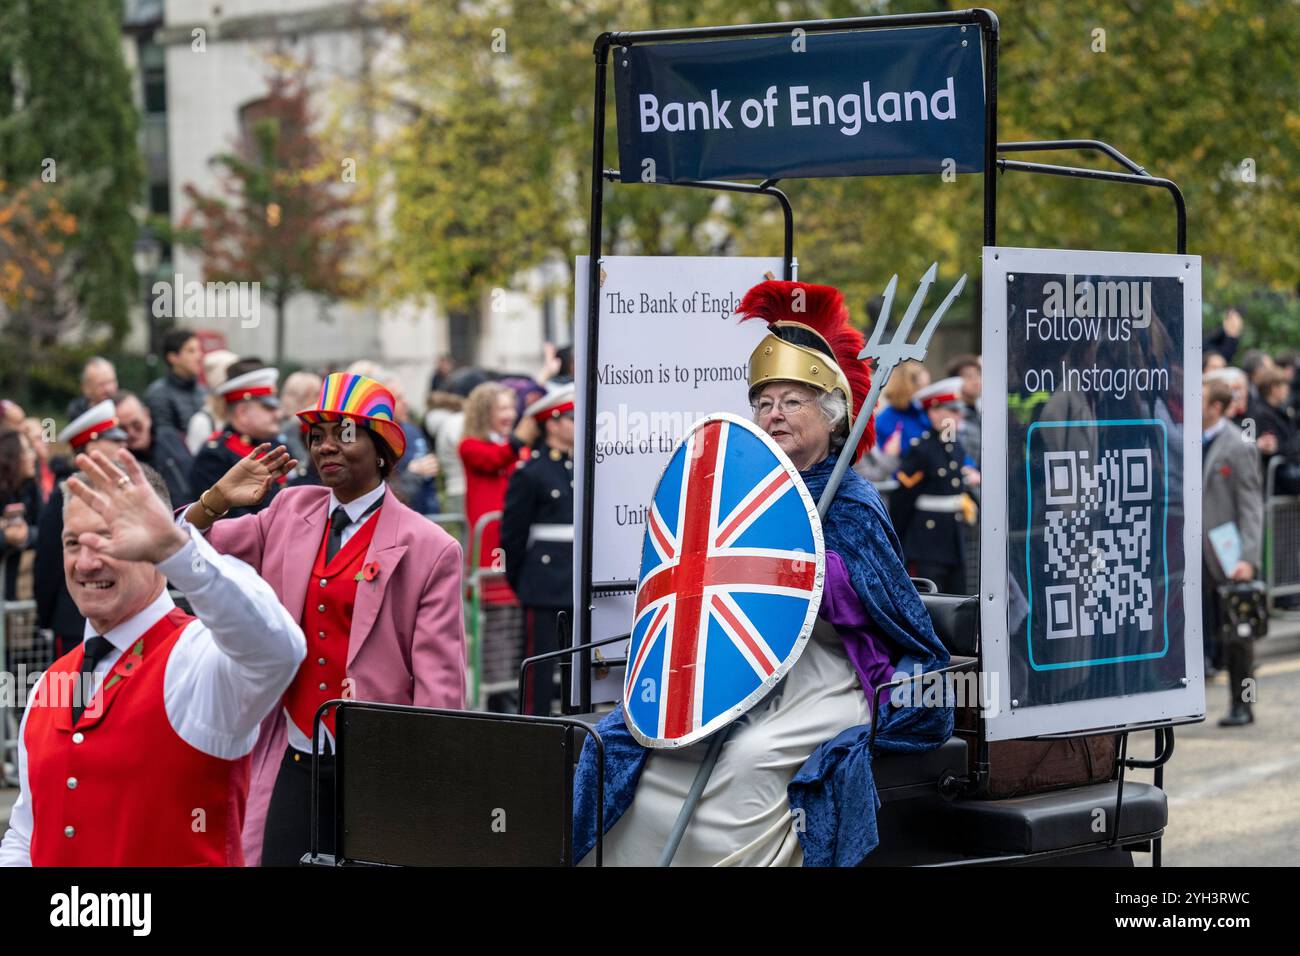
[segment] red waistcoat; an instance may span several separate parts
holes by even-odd
[[[175,608],[151,627],[111,668],[98,694],[73,727],[70,702],[50,680],[75,681],[85,652],[82,644],[51,665],[31,706],[24,736],[34,823],[30,849],[34,866],[141,866],[244,865],[240,840],[248,782],[249,757],[228,761],[201,752],[182,739],[170,724],[164,705],[164,678],[169,657],[182,631],[194,618]]]
[[[311,738],[315,711],[327,700],[351,696],[344,687],[350,635],[356,594],[378,518],[376,510],[348,540],[330,562],[326,563],[326,549],[329,533],[328,524],[313,565],[301,620],[302,629],[307,639],[308,652],[284,698],[284,705],[292,722],[307,738]],[[331,709],[324,719],[325,726],[334,733],[334,713]]]

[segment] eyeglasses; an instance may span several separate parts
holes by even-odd
[[[784,398],[779,404],[781,413],[787,417],[797,414],[806,406],[812,404],[812,400],[793,398]],[[770,399],[765,398],[751,403],[751,408],[757,417],[762,418],[770,416],[777,404]]]

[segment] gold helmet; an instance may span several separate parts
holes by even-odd
[[[748,290],[737,309],[743,320],[756,318],[767,322],[770,331],[752,352],[749,361],[750,394],[772,381],[796,381],[822,392],[838,391],[843,395],[848,409],[847,427],[851,429],[870,387],[870,369],[865,361],[857,358],[865,343],[862,333],[850,325],[841,293],[833,287],[770,279]],[[874,422],[868,422],[865,434],[854,455],[855,460],[874,444]]]

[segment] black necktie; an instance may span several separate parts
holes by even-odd
[[[72,709],[72,724],[76,724],[84,712],[89,701],[83,697],[89,693],[90,683],[90,677],[96,666],[113,648],[111,642],[104,637],[96,635],[86,640],[84,644],[84,655],[82,665],[80,670],[81,678],[78,689],[78,697]]]
[[[343,505],[338,505],[332,514],[330,528],[327,543],[327,564],[332,561],[342,546],[342,535],[344,530],[351,522]]]

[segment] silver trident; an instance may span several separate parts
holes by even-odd
[[[857,358],[876,360],[872,383],[853,428],[818,504],[819,517],[824,519],[873,411],[879,395],[897,365],[907,359],[924,360],[930,340],[941,319],[964,287],[967,277],[963,274],[932,316],[917,341],[909,344],[907,339],[936,276],[938,263],[933,263],[923,276],[916,292],[892,340],[882,345],[881,339],[888,322],[897,287],[898,275],[894,275],[886,286],[881,312],[871,336]],[[719,757],[723,743],[735,726],[734,722],[712,735],[706,752],[658,862],[662,868],[670,865]]]
[[[871,337],[858,355],[859,359],[876,359],[871,388],[862,405],[851,433],[835,466],[818,503],[818,515],[824,519],[873,411],[879,395],[897,365],[908,359],[923,361],[929,342],[941,319],[964,288],[967,276],[963,274],[934,313],[916,342],[909,344],[907,339],[929,291],[936,278],[937,263],[933,263],[921,278],[918,288],[892,339],[882,344],[882,335],[888,323],[899,277],[894,275],[886,286],[882,308]]]

